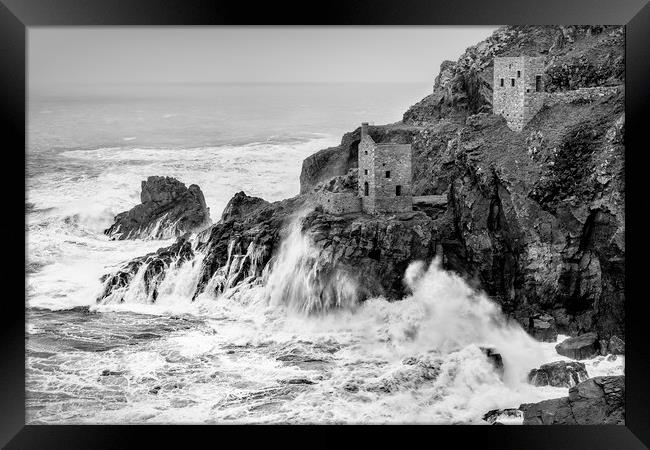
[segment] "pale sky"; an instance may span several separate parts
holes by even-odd
[[[50,84],[141,83],[276,82],[432,82],[443,60],[456,60],[466,48],[489,36],[498,27],[492,26],[371,27],[367,26],[295,27],[209,27],[28,27],[28,78],[30,87],[46,86]]]

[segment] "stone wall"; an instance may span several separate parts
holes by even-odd
[[[603,87],[581,88],[573,90],[556,92],[547,94],[543,105],[551,107],[558,104],[565,103],[591,102],[595,100],[617,94],[622,91],[622,87],[618,86],[613,86],[609,87]]]
[[[361,200],[356,192],[333,192],[325,190],[321,190],[316,193],[316,199],[318,204],[322,207],[324,212],[337,215],[353,213],[362,211]]]
[[[375,150],[375,212],[400,212],[412,210],[412,179],[411,144],[390,144],[377,144]],[[401,191],[399,197],[396,192],[398,186]]]
[[[520,57],[498,57],[494,59],[493,92],[493,110],[494,114],[502,115],[506,120],[509,127],[515,131],[520,131],[537,113],[542,108],[545,95],[541,81],[539,92],[536,88],[536,77],[544,74],[544,57]]]
[[[375,155],[375,144],[373,139],[368,135],[363,135],[358,150],[358,194],[362,202],[362,209],[367,212],[374,212],[375,208],[375,166],[373,163]],[[368,183],[368,195],[365,195],[365,184]]]
[[[411,144],[376,143],[369,135],[364,134],[359,145],[358,192],[361,199],[363,210],[369,213],[412,211],[412,185]],[[398,186],[401,192],[397,195]]]

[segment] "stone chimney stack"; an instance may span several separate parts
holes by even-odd
[[[361,127],[361,139],[368,134],[368,123],[366,122],[362,122]]]

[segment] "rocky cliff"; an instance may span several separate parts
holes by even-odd
[[[198,186],[193,184],[187,187],[181,182],[171,177],[150,176],[141,183],[141,203],[130,210],[116,215],[114,224],[103,232],[113,239],[163,239],[181,235],[198,229],[209,224],[209,208],[207,208],[203,194]]]
[[[406,111],[403,122],[369,129],[375,141],[396,140],[413,143],[413,195],[448,194],[445,219],[434,222],[444,250],[446,268],[461,274],[500,303],[505,311],[528,327],[544,315],[549,339],[558,331],[574,335],[595,330],[603,340],[624,333],[624,208],[625,198],[624,159],[624,52],[622,27],[596,27],[516,26],[499,28],[491,37],[467,50],[456,62],[444,62],[434,84],[434,93]],[[509,130],[503,119],[490,113],[493,56],[546,55],[547,106],[519,133]],[[300,192],[307,192],[318,181],[355,167],[359,129],[345,135],[340,146],[313,155],[303,163]]]
[[[401,123],[368,128],[375,142],[412,143],[414,195],[447,194],[448,202],[442,209],[388,217],[373,217],[361,214],[334,216],[313,208],[309,195],[317,185],[356,169],[360,129],[344,134],[340,145],[317,152],[302,163],[301,196],[271,204],[239,194],[221,220],[199,236],[199,243],[189,249],[182,244],[136,261],[107,278],[101,299],[116,293],[145,264],[163,268],[147,278],[148,289],[154,293],[171,251],[183,258],[204,254],[196,295],[209,289],[217,294],[242,283],[261,281],[297,216],[311,249],[308,264],[315,294],[324,298],[339,295],[330,291],[338,276],[356,279],[359,300],[378,293],[397,300],[404,294],[401,281],[409,261],[442,256],[444,268],[457,272],[477,288],[485,291],[509,314],[542,339],[553,340],[558,331],[574,335],[595,331],[601,340],[624,335],[624,309],[625,229],[623,39],[622,27],[503,27],[486,40],[472,47],[455,63],[444,62],[435,84],[434,93],[407,111]],[[516,56],[521,54],[546,55],[546,88],[550,95],[570,89],[584,89],[551,102],[519,133],[511,131],[502,118],[491,114],[492,58],[496,55]],[[618,89],[598,90],[605,85]]]

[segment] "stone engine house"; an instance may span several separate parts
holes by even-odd
[[[367,213],[394,213],[411,211],[413,203],[412,192],[412,153],[410,144],[376,143],[368,133],[368,123],[362,123],[361,130],[361,138],[358,149],[358,189],[362,210]]]
[[[544,88],[543,84],[544,62],[544,57],[518,56],[520,57],[494,57],[493,97],[493,113],[504,117],[509,127],[514,131],[521,131],[530,120],[537,114],[544,104]]]

